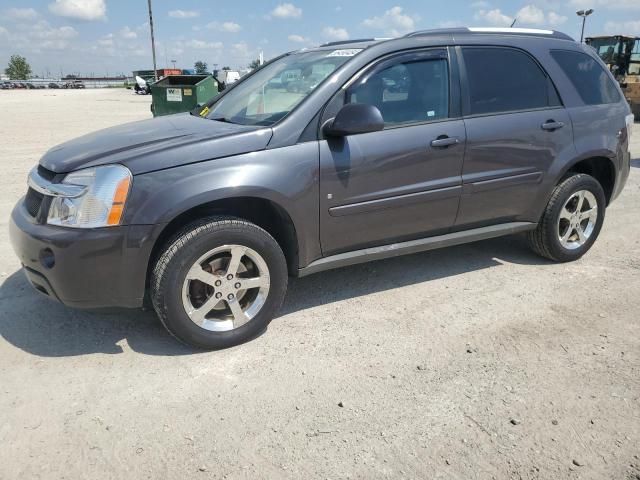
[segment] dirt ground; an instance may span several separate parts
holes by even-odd
[[[0,92],[0,479],[58,479],[147,478],[310,479],[636,479],[640,478],[640,124],[635,126],[634,160],[628,184],[621,197],[608,210],[603,232],[591,252],[576,263],[556,265],[532,255],[520,235],[342,269],[292,281],[284,309],[265,334],[241,347],[209,353],[196,352],[173,341],[150,312],[89,313],[65,308],[36,293],[27,284],[9,244],[7,224],[13,205],[26,190],[26,174],[47,149],[63,141],[103,127],[149,117],[149,99],[124,90]]]

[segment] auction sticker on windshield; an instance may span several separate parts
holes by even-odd
[[[167,101],[176,102],[181,102],[182,100],[182,89],[178,88],[168,88],[166,92],[167,92]]]
[[[364,49],[343,49],[339,50],[335,50],[326,56],[329,57],[350,57],[355,55],[362,51]]]

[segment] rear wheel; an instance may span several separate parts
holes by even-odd
[[[266,231],[251,223],[239,219],[219,217],[188,226],[172,240],[156,262],[151,281],[153,306],[162,322],[169,332],[184,342],[200,348],[211,349],[230,347],[248,340],[263,331],[281,306],[287,287],[287,270],[285,258],[278,244]]]
[[[528,233],[528,240],[533,250],[540,255],[549,259],[560,262],[565,262],[578,259],[590,249],[599,234],[604,220],[606,204],[604,192],[599,182],[589,175],[583,174],[577,174],[567,178],[556,187],[536,229]]]

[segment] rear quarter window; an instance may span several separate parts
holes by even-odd
[[[602,66],[592,57],[584,53],[574,51],[560,50],[551,50],[551,55],[569,79],[572,84],[585,104],[590,105],[608,104],[620,102],[620,95],[613,81],[610,76]]]

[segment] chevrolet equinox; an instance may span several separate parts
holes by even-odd
[[[525,231],[534,252],[558,263],[578,259],[590,249],[601,230],[607,206],[621,193],[630,169],[629,139],[633,116],[617,84],[595,52],[559,32],[549,30],[464,28],[417,32],[391,40],[352,40],[289,53],[270,61],[195,111],[108,128],[50,149],[28,176],[28,192],[11,213],[10,238],[31,285],[48,296],[72,307],[140,307],[148,299],[169,332],[182,341],[201,348],[220,348],[240,344],[264,330],[283,302],[289,275],[301,276],[337,267]]]

